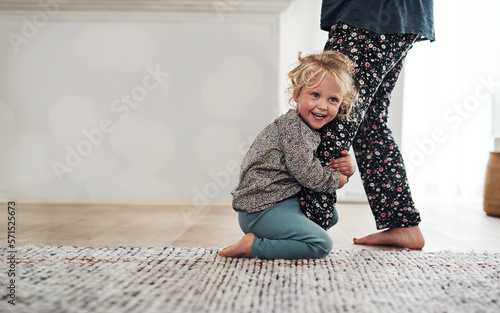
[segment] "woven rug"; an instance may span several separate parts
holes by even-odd
[[[17,249],[15,272],[15,306],[9,304],[5,290],[10,279],[8,275],[9,261],[6,247],[1,248],[0,263],[2,267],[0,278],[2,285],[0,312],[173,312],[302,312],[385,312],[500,312],[500,254],[443,252],[435,253],[401,250],[378,251],[366,250],[335,250],[326,259],[293,261],[226,258],[218,256],[216,248],[137,248],[125,247],[101,248],[25,246]]]

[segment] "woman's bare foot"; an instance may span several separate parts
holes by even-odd
[[[232,257],[242,257],[251,258],[251,250],[253,242],[256,236],[252,233],[247,233],[236,243],[219,251],[219,256]]]
[[[400,247],[419,250],[423,248],[425,244],[424,238],[418,226],[406,228],[393,228],[380,232],[369,235],[359,239],[354,238],[354,244],[371,245],[380,245]]]

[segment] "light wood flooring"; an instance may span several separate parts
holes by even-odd
[[[237,241],[243,234],[237,223],[237,215],[227,203],[195,208],[185,205],[107,205],[49,204],[30,204],[16,203],[16,227],[15,238],[17,247],[30,244],[55,246],[62,245],[98,247],[123,245],[128,246],[166,246],[171,245],[181,247],[224,247]],[[444,250],[470,252],[470,251],[500,253],[500,218],[488,216],[483,212],[482,203],[444,203],[434,202],[418,204],[424,221],[420,226],[426,239],[425,251],[439,251]],[[391,249],[386,247],[372,247],[353,245],[352,237],[360,237],[376,231],[368,203],[338,203],[340,222],[328,231],[334,240],[334,248],[353,249]],[[7,204],[3,204],[0,216],[1,220],[0,237],[3,246],[7,245]]]

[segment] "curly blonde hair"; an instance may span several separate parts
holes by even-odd
[[[290,81],[290,86],[288,90],[290,94],[289,104],[296,109],[296,105],[292,104],[292,100],[297,99],[303,87],[313,88],[320,84],[323,79],[326,75],[331,75],[337,82],[340,86],[342,91],[342,102],[336,117],[351,120],[351,111],[357,100],[358,91],[353,78],[355,65],[348,57],[341,53],[336,51],[325,51],[318,54],[312,54],[302,57],[300,51],[298,57],[298,65],[287,74]]]

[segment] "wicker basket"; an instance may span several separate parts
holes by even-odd
[[[500,216],[500,152],[491,152],[487,168],[485,185],[484,194],[484,211],[489,215],[496,216]]]

